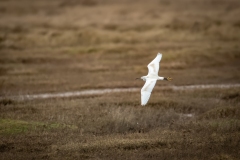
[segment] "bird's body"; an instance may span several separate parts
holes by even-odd
[[[173,79],[169,77],[166,77],[168,78],[158,76],[158,72],[160,67],[159,66],[160,60],[161,62],[162,54],[160,53],[158,53],[156,58],[148,64],[148,75],[144,76],[143,76],[139,79],[143,79],[141,80],[146,81],[144,85],[141,90],[141,105],[146,105],[150,97],[152,91],[155,85],[157,80],[165,80],[169,81]]]

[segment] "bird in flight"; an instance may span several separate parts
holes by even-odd
[[[158,53],[155,59],[154,59],[149,63],[147,67],[148,67],[148,75],[140,77],[135,79],[143,79],[141,80],[146,81],[144,85],[141,90],[141,104],[142,106],[146,105],[150,97],[152,91],[155,85],[157,80],[163,80],[170,81],[173,79],[169,77],[166,77],[168,78],[158,76],[159,66],[160,61],[162,57],[162,54],[160,53]]]

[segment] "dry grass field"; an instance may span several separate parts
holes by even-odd
[[[1,0],[0,5],[0,154],[0,159],[102,159],[133,159],[144,160],[148,159],[191,160],[195,159],[226,160],[240,160],[240,87],[232,88],[226,88],[182,90],[161,89],[161,86],[174,85],[217,84],[235,84],[240,83],[240,0],[234,0],[137,0],[133,1],[127,0],[48,0]],[[173,77],[173,81],[157,83],[149,102],[145,107],[140,106],[140,90],[144,83],[134,79],[147,74],[147,65],[159,51],[163,54],[159,76]],[[52,93],[90,89],[113,88],[128,88],[139,87],[139,92],[113,93],[65,98],[39,99],[22,101],[6,98],[10,96],[43,93]]]

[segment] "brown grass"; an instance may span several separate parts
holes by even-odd
[[[145,107],[139,106],[139,93],[117,93],[94,97],[64,98],[44,100],[38,100],[21,102],[21,101],[8,102],[7,100],[3,101],[0,109],[1,124],[0,122],[1,148],[2,156],[7,159],[18,153],[17,159],[31,158],[68,159],[113,159],[128,159],[129,157],[133,159],[194,159],[216,159],[220,158],[233,159],[238,159],[239,137],[240,124],[239,99],[231,100],[223,98],[235,93],[239,93],[239,88],[234,89],[207,89],[192,91],[186,91],[156,90],[151,97],[151,102]],[[193,117],[188,117],[184,114],[193,114]]]
[[[26,0],[20,1],[10,0],[0,2],[0,97],[37,93],[71,91],[91,88],[142,87],[143,82],[133,80],[148,73],[146,66],[159,52],[163,53],[161,64],[160,75],[173,77],[174,81],[170,82],[158,82],[147,106],[140,107],[140,93],[117,93],[98,96],[88,96],[42,100],[20,101],[4,98],[0,100],[0,147],[1,159],[145,159],[230,159],[239,159],[240,123],[239,98],[240,88],[224,89],[209,89],[186,91],[177,91],[156,89],[166,85],[177,85],[239,83],[240,39],[239,11],[240,5],[239,0],[181,0],[177,1],[169,0],[152,0],[148,2],[141,0],[133,1],[125,0],[121,1],[107,0],[70,0],[38,1]],[[192,114],[193,118],[186,115]]]

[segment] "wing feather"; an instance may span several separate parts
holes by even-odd
[[[158,53],[155,59],[150,62],[147,67],[148,67],[148,75],[158,75],[159,67],[160,69],[159,65],[160,61],[161,61],[162,55],[161,53]]]
[[[152,91],[156,83],[156,80],[147,80],[141,90],[141,105],[146,105],[150,97]]]

